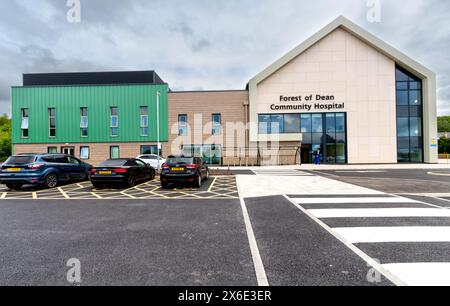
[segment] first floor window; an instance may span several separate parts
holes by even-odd
[[[29,113],[28,109],[23,109],[21,110],[22,120],[21,125],[22,137],[24,138],[28,138],[29,134]]]
[[[48,153],[51,154],[57,154],[58,152],[58,148],[56,147],[48,147]]]
[[[81,119],[80,123],[81,135],[83,137],[88,137],[88,108],[84,107],[80,108],[80,113]]]
[[[116,107],[111,107],[110,110],[110,120],[111,136],[115,137],[119,135],[119,125],[118,108]]]
[[[158,146],[156,145],[144,145],[142,146],[141,147],[141,155],[143,155],[152,154],[162,156],[162,151],[161,149],[158,153]]]
[[[83,159],[89,159],[89,147],[84,146],[80,148],[80,158]]]
[[[140,135],[143,136],[148,136],[149,132],[148,126],[149,128],[148,111],[148,107],[146,106],[140,108]]]
[[[50,108],[48,109],[49,117],[49,137],[56,137],[56,109],[54,108]]]
[[[120,147],[118,146],[111,146],[110,149],[110,157],[111,159],[115,159],[120,158]]]
[[[212,117],[212,121],[213,125],[212,130],[212,135],[220,135],[221,133],[221,114],[213,114]]]
[[[178,120],[179,130],[179,136],[187,136],[187,115],[183,114],[181,116],[180,114]]]

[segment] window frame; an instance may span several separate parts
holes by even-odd
[[[140,136],[143,137],[148,137],[149,135],[149,107],[147,106],[141,106],[140,109]],[[146,118],[146,125],[143,125],[143,119]],[[146,114],[143,114],[143,109],[146,109]],[[143,133],[143,131],[146,131],[146,133]]]
[[[187,128],[188,115],[186,114],[179,114],[178,117],[178,132],[179,136],[187,136],[188,133]],[[185,118],[185,121],[183,122],[179,119],[184,118]],[[183,129],[184,133],[181,133],[182,128],[183,126]]]
[[[80,146],[80,159],[83,160],[89,160],[90,158],[90,147],[88,146]],[[83,150],[83,149],[87,149],[87,156],[85,159],[82,154]]]
[[[120,146],[110,146],[110,159],[120,159]],[[112,151],[113,153],[113,148],[117,148],[118,152],[118,157],[113,157]]]
[[[56,108],[52,107],[50,108],[48,108],[48,119],[49,131],[48,129],[49,134],[49,138],[55,138],[57,137],[56,128]],[[54,126],[52,129],[52,123],[51,125],[52,118],[54,121]],[[52,137],[52,130],[54,131],[54,135]],[[52,114],[52,109],[54,112],[53,117]]]
[[[111,106],[110,109],[110,137],[118,137],[119,135],[119,108],[115,106]],[[113,118],[117,119],[116,120],[116,124],[114,126],[113,122]],[[112,131],[117,130],[117,132],[115,135]],[[116,110],[115,115],[113,115],[113,110]]]
[[[21,111],[21,138],[29,138],[29,109],[27,108],[22,108]],[[26,117],[27,129],[23,128],[24,124],[24,120]],[[26,115],[25,113],[26,111]],[[26,134],[25,132],[26,130]]]
[[[89,137],[89,130],[88,132],[89,124],[88,107],[80,107],[80,134],[82,138],[86,138]],[[83,127],[83,119],[85,119],[86,124]],[[84,116],[83,110],[86,110],[86,114]],[[86,135],[83,134],[83,131],[86,131]]]
[[[222,135],[222,118],[221,113],[216,113],[212,114],[212,134],[213,136],[217,136]],[[215,121],[215,117],[217,116],[219,118],[218,122]],[[218,133],[217,131],[218,128]]]

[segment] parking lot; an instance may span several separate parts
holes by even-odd
[[[21,190],[15,191],[10,190],[4,187],[0,188],[0,198],[3,199],[104,199],[113,200],[142,199],[235,199],[238,197],[235,176],[215,176],[204,182],[200,189],[180,186],[169,189],[162,189],[159,180],[157,179],[126,189],[109,188],[97,189],[93,188],[91,182],[82,182],[64,185],[57,188],[49,189],[34,187],[25,187]]]

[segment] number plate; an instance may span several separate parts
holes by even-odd
[[[111,175],[112,173],[112,171],[99,171],[99,174],[102,175]]]
[[[23,169],[19,168],[10,168],[6,170],[9,172],[19,172]]]
[[[177,172],[181,172],[186,170],[183,168],[171,168],[171,171]]]

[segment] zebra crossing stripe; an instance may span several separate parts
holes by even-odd
[[[402,242],[450,242],[450,227],[422,226],[406,226],[404,227],[360,227],[338,228],[333,228],[333,230],[351,244],[362,243]]]
[[[364,218],[391,217],[450,217],[450,210],[439,209],[435,208],[363,208],[359,209],[310,209],[309,212],[318,218]]]
[[[406,198],[398,197],[352,197],[344,198],[296,198],[292,199],[298,204],[317,204],[340,203],[396,203],[421,203],[418,201]]]
[[[383,264],[382,267],[391,273],[395,275],[401,279],[409,286],[450,286],[450,263],[443,262],[441,263],[401,263]]]

